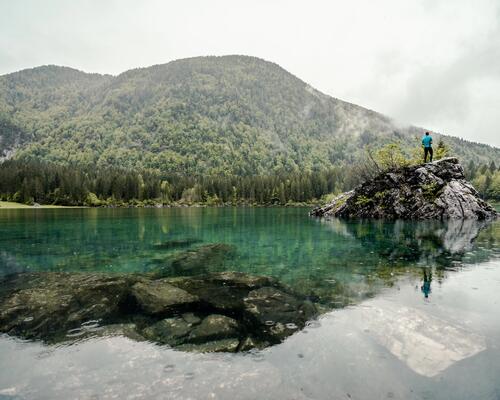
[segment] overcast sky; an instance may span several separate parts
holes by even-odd
[[[0,74],[46,64],[66,65],[89,72],[117,74],[131,68],[147,66],[190,56],[238,54],[252,55],[275,62],[324,93],[383,113],[401,122],[413,124],[444,133],[500,147],[500,0],[494,0],[377,0],[334,0],[182,0],[172,1],[104,0],[56,1],[0,0]]]

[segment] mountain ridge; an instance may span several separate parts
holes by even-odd
[[[392,119],[379,113],[322,93],[275,63],[249,56],[194,57],[125,71],[115,76],[84,72],[70,67],[42,66],[0,76],[0,157],[34,159],[62,164],[95,165],[103,167],[117,165],[132,169],[147,169],[189,174],[224,174],[249,175],[284,170],[315,170],[335,165],[347,165],[361,159],[364,145],[375,145],[390,141],[400,141],[405,149],[418,144],[418,137],[423,130],[416,127],[399,127]],[[445,140],[464,161],[487,162],[500,157],[500,149],[484,144],[478,144],[442,135]]]

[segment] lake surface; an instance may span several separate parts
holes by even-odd
[[[320,220],[307,217],[307,208],[179,208],[173,209],[56,209],[0,210],[0,278],[28,272],[101,272],[123,274],[154,272],[169,259],[186,250],[168,244],[189,240],[188,250],[209,244],[221,243],[234,246],[235,250],[229,257],[214,260],[187,270],[171,269],[167,271],[170,277],[232,271],[272,277],[322,305],[321,315],[281,343],[264,349],[241,353],[187,353],[149,342],[135,341],[126,337],[87,337],[81,340],[51,344],[0,334],[0,399],[106,399],[110,398],[333,399],[500,399],[500,221],[485,225],[473,221],[437,222],[401,222]]]

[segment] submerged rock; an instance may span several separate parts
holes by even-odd
[[[200,300],[213,309],[225,312],[241,312],[245,307],[243,299],[247,296],[250,291],[259,287],[276,285],[277,281],[269,277],[257,276],[235,272],[224,272],[192,277],[184,277],[172,278],[166,281],[191,293],[196,293]]]
[[[239,325],[237,321],[227,316],[214,314],[207,317],[197,326],[192,330],[189,336],[189,340],[193,342],[205,342],[209,340],[220,339],[238,336]]]
[[[171,240],[160,243],[154,244],[153,247],[157,249],[164,250],[174,249],[177,248],[188,247],[194,244],[201,242],[201,240],[196,238],[186,238],[184,239],[179,239]]]
[[[310,301],[302,301],[274,287],[263,287],[251,291],[245,299],[245,309],[262,327],[262,332],[271,340],[280,341],[296,331],[304,327],[306,322],[317,314],[317,310]]]
[[[186,351],[198,353],[217,352],[236,352],[240,344],[240,340],[236,338],[229,338],[231,339],[226,339],[211,341],[204,343],[188,343],[178,346],[177,349],[182,351]]]
[[[116,336],[123,336],[136,341],[142,341],[147,340],[138,332],[137,325],[133,323],[120,323],[114,324],[106,325],[95,330],[91,334],[91,336],[105,337]]]
[[[260,340],[254,337],[248,336],[240,342],[239,352],[240,351],[249,351],[253,349],[263,349],[271,345],[270,344],[270,343],[266,341]]]
[[[91,336],[107,336],[122,335],[137,340],[148,340],[186,351],[246,351],[280,342],[297,330],[302,328],[308,320],[317,314],[317,306],[274,279],[233,272],[228,272],[199,276],[155,279],[148,275],[133,274],[125,275],[49,273],[20,274],[6,278],[0,283],[0,332],[31,339],[37,339],[49,342],[72,341]]]
[[[495,218],[497,214],[493,207],[481,199],[472,185],[465,180],[464,171],[457,158],[445,158],[431,163],[416,165],[382,173],[377,177],[362,184],[353,190],[340,195],[329,204],[311,211],[309,215],[324,217],[393,219],[410,219],[414,220],[429,219],[465,219],[486,220]]]
[[[166,313],[173,310],[181,308],[186,308],[193,303],[198,301],[197,297],[175,286],[171,285],[164,280],[158,280],[152,281],[148,280],[144,280],[133,285],[131,289],[131,294],[141,309],[150,314],[155,314]]]
[[[128,294],[130,286],[130,280],[126,277],[121,277],[103,274],[83,274],[47,273],[45,274],[21,274],[3,281],[2,285],[7,293],[3,293],[0,305],[0,331],[17,335],[28,338],[51,339],[88,321],[112,321],[120,312],[120,306],[125,300]],[[8,292],[9,287],[12,292]]]
[[[188,314],[188,319],[184,316],[167,318],[143,329],[141,334],[148,339],[163,344],[167,344],[173,347],[177,347],[181,345],[194,345],[198,352],[202,347],[198,347],[212,342],[230,338],[237,341],[237,348],[239,343],[239,326],[237,321],[227,316],[214,314],[206,317],[202,320],[192,314]]]
[[[211,267],[217,267],[222,265],[224,261],[228,259],[234,255],[236,250],[235,246],[222,243],[204,245],[196,248],[176,253],[164,260],[165,266],[161,270],[157,272],[157,276],[165,276],[190,275],[208,273]]]
[[[175,317],[162,320],[152,325],[147,327],[142,331],[142,335],[149,340],[158,342],[164,344],[168,344],[172,346],[178,345],[184,343],[191,331],[192,325],[184,320],[183,318]]]

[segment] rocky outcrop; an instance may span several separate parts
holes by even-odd
[[[134,340],[148,340],[186,351],[204,352],[211,351],[245,351],[278,343],[302,327],[319,312],[316,306],[308,300],[272,278],[233,272],[216,273],[193,277],[157,278],[153,275],[140,274],[121,275],[47,272],[43,273],[23,273],[7,276],[0,280],[0,332],[28,339],[36,339],[51,343],[76,340],[83,337],[124,335]]]
[[[329,204],[311,211],[309,215],[324,217],[392,219],[408,219],[412,220],[433,219],[465,219],[486,220],[495,218],[497,214],[493,208],[479,197],[478,193],[471,184],[465,180],[464,171],[457,158],[445,158],[435,162],[411,166],[385,172],[373,179],[366,182],[349,192],[344,193],[337,197]]]

